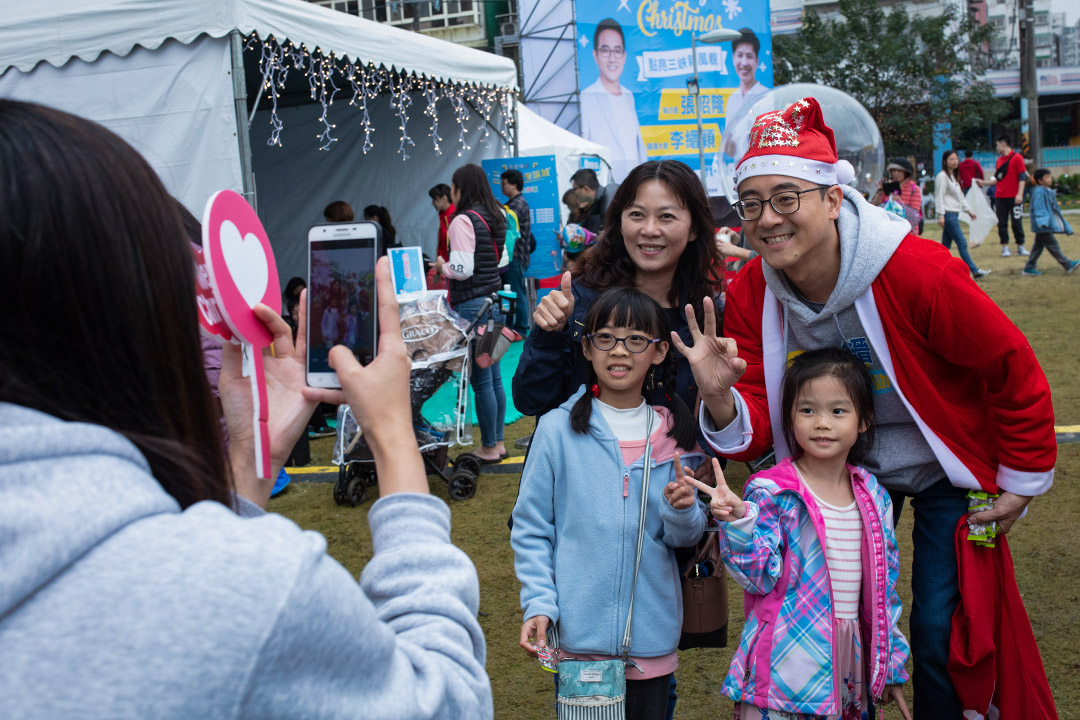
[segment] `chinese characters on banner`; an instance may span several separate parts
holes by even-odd
[[[707,165],[712,165],[722,148],[725,128],[731,126],[757,98],[773,86],[773,73],[768,0],[590,0],[575,3],[582,136],[612,149],[614,179],[620,182],[633,167],[649,159],[678,158],[698,170],[699,146],[703,146]],[[694,75],[691,35],[698,36],[719,28],[743,32],[735,42],[696,45],[702,122],[699,138],[694,97],[688,92],[686,82]],[[721,194],[710,178],[710,194]]]
[[[481,160],[482,167],[489,180],[493,194],[498,202],[504,204],[508,201],[501,188],[501,174],[508,169],[517,169],[522,173],[524,182],[522,193],[530,209],[531,233],[537,244],[525,276],[542,278],[557,274],[561,266],[561,256],[558,243],[558,232],[561,224],[559,192],[555,156],[540,156]]]

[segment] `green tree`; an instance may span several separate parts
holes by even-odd
[[[991,85],[979,80],[991,63],[990,47],[995,30],[989,25],[980,26],[968,14],[959,15],[951,5],[944,13],[933,17],[912,17],[900,3],[887,11],[874,0],[839,0],[839,18],[826,20],[808,8],[799,34],[773,36],[776,84],[806,82],[827,85],[850,94],[867,108],[877,123],[889,154],[926,155],[934,150],[934,125],[948,121],[953,138],[976,136],[977,131],[1002,118],[1008,111],[1008,103],[994,97]]]

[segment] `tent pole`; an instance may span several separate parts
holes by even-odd
[[[246,85],[246,79],[243,60],[243,40],[238,30],[234,30],[230,32],[231,50],[231,62],[238,145],[241,167],[243,196],[257,210],[249,131]]]
[[[513,136],[513,157],[518,158],[520,155],[520,145],[519,141],[520,133],[518,106],[519,102],[516,91],[514,94],[513,119],[513,125],[514,129]]]

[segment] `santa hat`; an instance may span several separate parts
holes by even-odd
[[[838,159],[833,131],[825,124],[820,106],[816,99],[808,97],[795,102],[784,110],[766,113],[757,117],[749,133],[749,148],[736,168],[735,178],[736,186],[748,178],[761,175],[780,175],[798,178],[822,185],[846,184],[854,178],[854,169],[848,161]]]

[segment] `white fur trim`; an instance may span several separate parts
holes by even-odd
[[[736,169],[736,185],[749,178],[764,175],[780,175],[802,179],[821,185],[845,184],[839,181],[838,165],[790,155],[771,154],[744,159]],[[852,168],[848,182],[855,175]],[[850,169],[850,163],[840,161]]]
[[[855,171],[851,163],[841,158],[836,164],[837,183],[843,185],[850,183],[855,178]]]
[[[918,427],[953,486],[975,490],[982,490],[981,486],[973,474],[935,433],[918,414],[904,395],[898,382],[881,321],[874,299],[871,286],[855,300],[854,304],[861,323],[871,345],[877,352],[879,360],[896,392]]]
[[[781,304],[771,290],[766,286],[763,305],[762,330],[762,355],[763,367],[773,440],[773,445],[777,462],[791,456],[791,451],[785,440],[781,423],[781,403],[782,379],[787,360]]]
[[[731,388],[736,410],[736,417],[726,428],[718,429],[704,402],[700,405],[699,416],[699,425],[705,439],[719,455],[727,456],[743,452],[747,450],[752,440],[752,426],[749,419],[749,414],[745,401],[737,389]]]
[[[1016,470],[999,464],[996,478],[996,482],[1000,490],[1019,495],[1030,496],[1041,495],[1049,490],[1053,482],[1054,470],[1039,472],[1029,472]]]

